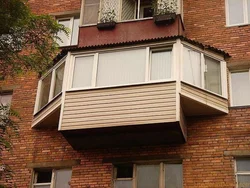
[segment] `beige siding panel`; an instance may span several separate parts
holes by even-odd
[[[32,127],[34,127],[41,122],[46,118],[58,108],[60,107],[61,103],[61,96],[57,98],[53,101],[48,104],[48,106],[43,109],[42,110],[39,114],[35,115],[32,123]]]
[[[153,123],[176,122],[176,99],[175,82],[168,83],[140,85],[125,87],[90,90],[75,92],[68,92],[66,93],[61,130],[78,129],[93,128],[117,126],[121,126],[143,124]]]
[[[187,97],[202,103],[207,105],[211,107],[221,111],[226,112],[228,111],[228,100],[218,96],[212,94],[204,90],[196,88],[184,83],[182,83],[181,86],[181,94]]]

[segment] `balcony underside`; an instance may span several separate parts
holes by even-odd
[[[214,94],[201,89],[186,83],[181,82],[181,105],[185,116],[190,116],[211,115],[217,115],[224,114],[228,113],[228,103],[227,99],[226,99]]]
[[[163,123],[143,125],[124,126],[120,127],[115,127],[92,129],[86,129],[65,131],[61,131],[64,136],[73,148],[79,150],[79,149],[100,148],[122,147],[137,146],[149,145],[170,144],[181,144],[185,142],[185,139],[182,132],[181,127],[179,122],[173,122],[171,123]]]
[[[55,98],[49,103],[45,106],[36,114],[35,115],[32,123],[32,127],[38,128],[49,127],[58,127],[59,120],[60,116],[61,104],[61,95],[59,95]]]

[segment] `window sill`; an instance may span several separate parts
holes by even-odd
[[[109,86],[93,87],[89,88],[91,87],[87,88],[72,88],[66,91],[69,92],[81,91],[88,90],[94,90],[103,89],[107,89],[111,88],[110,89],[114,88],[127,87],[133,86],[146,85],[155,84],[166,83],[175,82],[177,81],[170,79],[172,80],[166,80],[154,81],[139,83],[129,84],[117,85]]]
[[[240,106],[231,106],[228,108],[233,109],[241,109],[250,108],[250,105],[242,105]]]
[[[228,25],[224,26],[227,28],[236,27],[245,27],[250,25],[250,23],[244,23],[240,24]]]

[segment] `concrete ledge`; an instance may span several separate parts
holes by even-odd
[[[250,150],[244,151],[237,150],[233,151],[224,151],[224,156],[228,156],[241,157],[250,157]]]
[[[26,167],[29,168],[65,168],[75,166],[80,164],[80,159],[78,160],[72,160],[60,161],[46,162],[32,163],[28,163]]]

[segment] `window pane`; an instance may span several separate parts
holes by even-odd
[[[250,188],[250,175],[237,175],[238,181],[238,188]]]
[[[75,60],[75,65],[74,69],[73,82],[72,87],[75,88],[85,87],[89,87],[91,86],[92,76],[93,66],[94,60],[94,56],[86,56],[84,57],[76,57]]]
[[[132,180],[116,180],[114,183],[114,188],[132,188]]]
[[[232,73],[231,76],[232,91],[233,105],[235,106],[250,105],[250,83],[249,72],[239,72],[237,73]]]
[[[70,41],[69,43],[70,40],[68,36],[63,32],[62,31],[58,33],[58,37],[63,41],[58,41],[58,44],[61,46],[65,46],[70,45]],[[70,28],[70,19],[66,19],[64,20],[59,20],[58,23],[63,25],[68,28],[71,29],[73,28]],[[69,31],[72,32],[71,30]]]
[[[220,62],[208,57],[205,57],[205,62],[207,71],[205,73],[205,88],[210,91],[214,92],[218,94],[221,94],[221,73]]]
[[[45,77],[42,81],[41,88],[40,93],[41,91],[40,96],[39,109],[40,109],[45,105],[47,104],[49,99],[50,87],[51,83],[52,73],[51,73]]]
[[[122,20],[130,20],[135,18],[135,10],[136,2],[133,0],[122,0]]]
[[[51,169],[50,171],[41,171],[37,172],[37,182],[35,183],[50,183],[51,181],[52,173]]]
[[[34,185],[34,188],[50,188],[50,185]]]
[[[60,65],[55,72],[55,84],[54,93],[53,97],[54,97],[62,91],[63,78],[64,74],[64,70],[65,64],[63,63],[64,64]]]
[[[97,76],[97,86],[103,86],[118,85],[144,82],[145,80],[145,70],[146,50],[144,49],[136,49],[138,50],[123,51],[119,52],[105,53],[99,55],[98,71]]]
[[[11,104],[12,94],[0,94],[0,104],[5,105],[10,105]]]
[[[159,52],[152,52],[151,63],[151,80],[169,79],[171,78],[171,66],[172,62],[171,60],[172,56],[172,52],[170,51],[163,51]]]
[[[72,170],[70,169],[64,169],[62,170],[58,170],[55,172],[56,180],[55,187],[58,188],[56,187],[61,188],[70,188],[70,183],[72,172]]]
[[[229,14],[229,24],[232,25],[237,24],[244,23],[244,15],[243,0],[228,0]]]
[[[138,165],[137,168],[137,188],[158,188],[159,186],[159,177],[160,169],[159,165]]]
[[[83,24],[96,24],[98,22],[98,18],[99,6],[100,0],[85,0],[84,12],[83,19]]]
[[[140,0],[140,18],[145,18],[154,16],[153,15],[153,11],[152,4],[153,4],[152,0]]]
[[[196,86],[201,87],[201,54],[190,49],[186,48],[184,48],[183,61],[183,77],[184,81],[185,81]]]
[[[236,160],[237,164],[237,171],[249,171],[250,173],[250,159],[238,159]]]
[[[71,45],[77,45],[78,44],[78,40],[79,26],[79,18],[75,18],[74,21],[73,26],[72,37],[71,41]]]
[[[117,171],[117,175],[116,178],[132,178],[133,176],[133,166],[131,165],[123,165],[125,166],[120,166],[116,167]]]
[[[165,187],[168,188],[182,188],[183,186],[183,179],[182,164],[166,164],[165,167]]]

